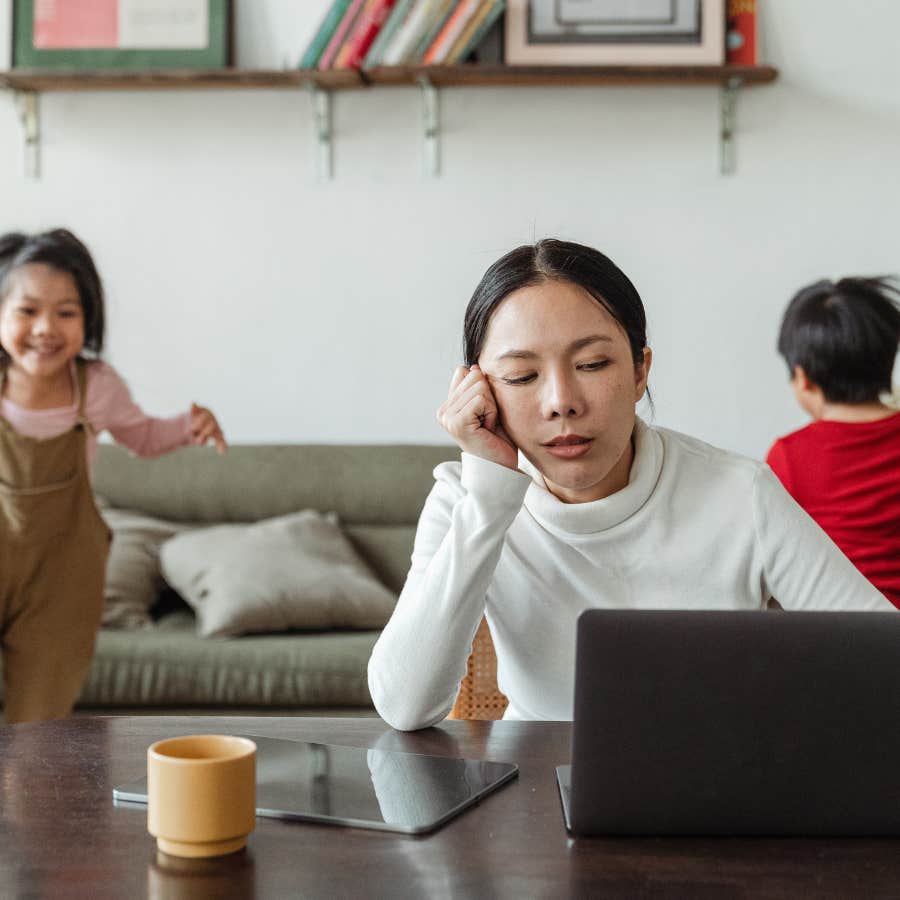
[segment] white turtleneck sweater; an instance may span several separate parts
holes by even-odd
[[[520,455],[521,472],[463,453],[461,463],[442,463],[435,470],[436,483],[427,500],[418,525],[410,572],[393,614],[375,646],[369,664],[369,686],[376,709],[388,724],[405,731],[440,722],[452,708],[478,625],[486,612],[497,656],[498,686],[510,700],[505,719],[572,719],[576,619],[587,608],[672,609],[764,609],[772,596],[786,609],[884,611],[896,609],[856,569],[784,489],[765,464],[711,447],[695,439],[636,421],[635,454],[627,486],[607,498],[582,504],[564,504],[547,490],[539,473]]]

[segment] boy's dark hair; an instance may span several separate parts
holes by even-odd
[[[892,373],[900,341],[900,292],[890,276],[875,277],[845,277],[836,282],[823,280],[801,289],[790,302],[783,317],[778,342],[778,351],[784,358],[792,376],[796,366],[802,367],[808,378],[822,390],[826,400],[833,403],[861,404],[878,401],[879,395],[892,390]]]
[[[76,284],[84,317],[85,340],[83,349],[94,356],[99,356],[103,346],[105,318],[104,313],[104,294],[101,280],[88,248],[74,234],[66,229],[59,228],[31,235],[14,231],[0,236],[0,304],[5,299],[10,287],[10,280],[16,270],[25,265],[33,263],[42,263],[71,275]],[[0,346],[0,360],[8,356]]]

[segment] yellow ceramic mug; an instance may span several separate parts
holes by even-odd
[[[221,735],[194,735],[158,741],[148,748],[148,830],[157,840],[158,848],[168,854],[181,857],[206,857],[232,853],[244,847],[248,836],[255,826],[256,786],[256,745],[250,739]]]

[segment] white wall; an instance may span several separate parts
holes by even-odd
[[[794,289],[822,276],[899,271],[900,54],[900,4],[887,0],[854,4],[799,0],[761,0],[761,58],[782,70],[777,83],[742,91],[738,103],[738,173],[726,178],[717,173],[718,92],[713,88],[455,89],[441,92],[444,172],[437,180],[421,174],[421,97],[412,87],[349,92],[335,96],[336,176],[330,183],[315,183],[309,98],[286,91],[49,94],[42,97],[43,177],[32,183],[22,177],[20,128],[9,96],[0,96],[0,230],[69,225],[94,249],[110,295],[108,359],[124,373],[140,402],[153,412],[175,411],[194,398],[215,407],[232,441],[443,442],[433,415],[460,354],[460,318],[483,269],[506,250],[543,235],[574,239],[603,248],[634,279],[649,312],[657,422],[749,454],[762,456],[774,436],[800,424],[774,344],[781,311]],[[297,58],[329,0],[238,0],[239,62],[247,66],[280,66]]]

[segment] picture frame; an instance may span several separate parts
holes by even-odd
[[[228,67],[232,63],[233,29],[232,0],[70,0],[43,5],[40,0],[13,0],[13,23],[12,68],[81,70],[214,69]]]
[[[529,40],[530,0],[508,0],[505,27],[505,61],[506,65],[557,66],[652,65],[723,65],[725,57],[725,0],[700,0],[701,7],[699,35],[697,41],[637,41],[629,39],[614,42],[593,40],[577,41],[570,36],[557,42],[544,39]]]
[[[674,42],[697,43],[700,35],[700,0],[597,0],[567,5],[566,0],[538,0],[529,4],[528,43],[659,43]]]
[[[0,0],[0,72],[4,72],[10,70],[12,59],[12,0]]]

